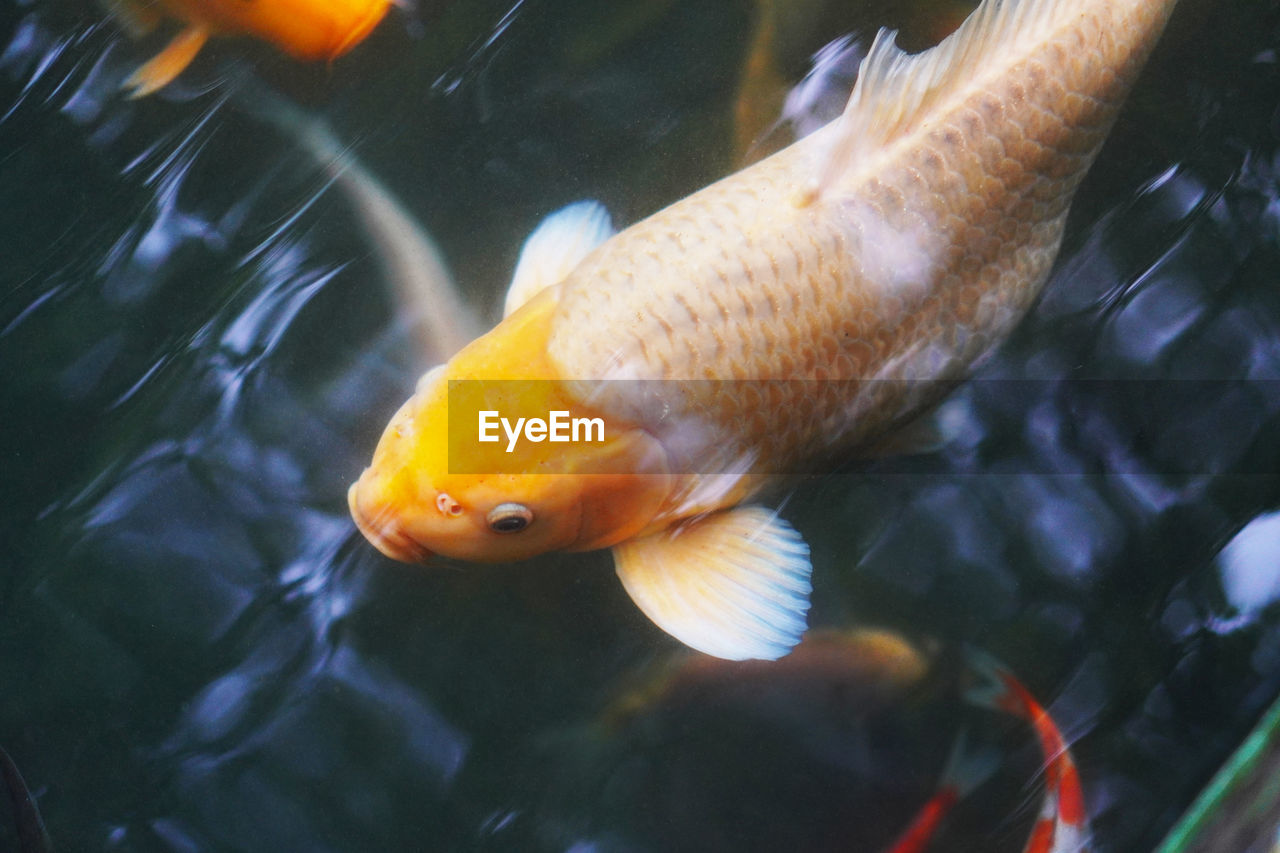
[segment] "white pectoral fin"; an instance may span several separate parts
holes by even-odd
[[[788,653],[804,634],[811,590],[809,548],[797,532],[784,520],[762,507],[740,507],[704,516],[689,523],[617,545],[613,548],[616,570],[630,596],[651,620],[683,643],[706,654],[727,659],[775,659]]]
[[[581,201],[569,205],[547,216],[530,235],[522,248],[504,304],[504,317],[508,316],[545,288],[560,283],[595,248],[615,233],[608,211],[597,201]]]

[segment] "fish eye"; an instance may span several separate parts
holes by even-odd
[[[487,515],[487,521],[492,531],[499,533],[516,533],[526,528],[533,521],[533,512],[525,506],[517,503],[503,503],[493,508]]]

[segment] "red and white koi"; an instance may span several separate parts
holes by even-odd
[[[987,655],[971,650],[968,654],[969,666],[982,681],[966,691],[965,698],[972,704],[1005,712],[1025,719],[1032,727],[1039,742],[1044,761],[1045,796],[1024,853],[1088,853],[1090,837],[1087,815],[1079,774],[1059,728],[1047,711],[1007,669]]]
[[[967,736],[963,732],[957,739],[936,792],[917,813],[915,818],[885,853],[924,853],[934,840],[943,821],[957,804],[974,789],[987,780],[995,768],[994,756],[988,752],[973,752],[967,747]]]
[[[967,655],[969,667],[979,681],[963,693],[965,700],[974,705],[1014,715],[1027,721],[1036,734],[1044,761],[1045,796],[1023,853],[1087,853],[1089,849],[1089,832],[1082,788],[1077,770],[1059,728],[1047,711],[1017,678],[993,658],[970,649]],[[994,768],[994,762],[989,753],[972,751],[963,732],[956,743],[935,793],[916,814],[911,823],[884,853],[924,853],[936,839],[940,827],[955,805],[987,779]]]

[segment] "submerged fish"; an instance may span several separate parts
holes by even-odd
[[[414,339],[419,343],[423,359],[429,364],[441,364],[476,337],[482,325],[458,291],[440,249],[426,228],[398,201],[391,189],[357,158],[352,147],[343,143],[321,117],[311,114],[265,88],[258,87],[239,99],[240,107],[286,134],[328,174],[334,185],[347,200],[371,245],[372,253],[402,312],[414,321]]]
[[[970,752],[964,733],[958,738],[942,774],[937,791],[921,808],[908,826],[891,846],[886,849],[886,853],[922,853],[934,843],[944,820],[959,801],[987,779],[994,767],[994,763],[986,752]]]
[[[250,35],[269,42],[293,57],[305,60],[332,60],[347,52],[369,34],[387,12],[391,0],[161,0],[154,2],[139,0],[106,0],[108,7],[134,37],[152,32],[164,17],[180,20],[184,27],[161,52],[135,71],[122,85],[132,97],[143,97],[167,85],[189,65],[211,35]]]
[[[967,668],[976,681],[965,692],[965,699],[971,704],[1023,718],[1036,734],[1042,755],[1045,792],[1038,815],[1024,848],[1024,853],[1087,853],[1091,841],[1082,788],[1076,767],[1058,725],[1024,685],[1003,666],[987,655],[970,649],[967,655]],[[993,767],[986,753],[970,750],[962,733],[944,770],[937,791],[921,809],[908,827],[885,853],[922,853],[935,841],[941,824],[955,805],[989,776]]]
[[[818,629],[809,632],[792,653],[778,661],[726,661],[690,652],[677,655],[609,703],[599,721],[606,732],[618,729],[638,717],[694,706],[745,704],[758,706],[801,707],[810,712],[822,704],[839,703],[838,713],[845,717],[880,709],[901,700],[911,689],[919,687],[931,672],[931,656],[899,635],[886,630],[861,628],[848,630]]]
[[[968,654],[968,666],[979,679],[965,694],[970,703],[1015,715],[1027,721],[1037,736],[1044,765],[1045,797],[1023,853],[1088,853],[1090,842],[1088,819],[1079,775],[1062,733],[1052,717],[1023,684],[998,662],[984,654],[971,650]]]
[[[1007,668],[985,653],[968,648],[962,656],[947,655],[936,642],[917,644],[888,629],[852,629],[820,629],[809,632],[790,654],[777,661],[729,662],[691,653],[678,654],[610,702],[600,718],[599,734],[613,735],[631,725],[692,709],[717,712],[728,705],[764,709],[800,708],[807,714],[819,710],[846,721],[878,713],[901,717],[908,707],[924,702],[935,703],[959,684],[961,700],[968,705],[1013,716],[1026,722],[1036,737],[1042,759],[1044,795],[1023,853],[1064,853],[1088,850],[1089,832],[1081,782],[1063,734],[1051,715]],[[999,751],[970,737],[968,729],[960,730],[933,794],[886,849],[884,853],[922,853],[935,847],[954,808],[993,775],[999,764]],[[795,724],[801,731],[813,723],[808,717]],[[959,680],[946,677],[953,670],[960,674]]]
[[[521,261],[503,322],[424,378],[390,424],[348,501],[357,526],[382,552],[399,560],[424,561],[434,553],[475,561],[517,560],[554,550],[613,549],[617,572],[630,595],[654,622],[693,648],[724,658],[777,658],[793,647],[805,629],[811,571],[807,544],[775,511],[745,503],[794,476],[854,456],[930,406],[1020,320],[1045,281],[1061,240],[1068,206],[1174,5],[1174,0],[985,0],[955,33],[924,54],[905,55],[885,30],[873,42],[843,116],[802,140],[611,237],[587,207],[543,227]],[[526,442],[479,443],[477,414],[505,410],[557,412],[604,425],[603,441],[553,444],[525,430]],[[450,405],[451,388],[470,395]]]

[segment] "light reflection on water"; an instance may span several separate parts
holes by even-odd
[[[732,39],[668,80],[644,69],[687,59],[734,3],[705,12],[664,11],[620,36],[591,16],[496,2],[427,22],[418,41],[394,27],[334,69],[301,72],[251,46],[227,47],[162,96],[131,104],[112,94],[139,56],[109,27],[60,6],[8,8],[0,177],[15,203],[1,215],[0,367],[5,397],[6,506],[0,520],[7,570],[0,582],[0,682],[24,687],[0,695],[0,740],[21,763],[60,849],[765,849],[785,842],[860,848],[926,794],[956,725],[936,703],[892,713],[881,730],[842,721],[840,707],[719,708],[651,718],[625,736],[602,738],[591,722],[673,646],[627,603],[601,555],[553,556],[523,567],[447,567],[433,573],[387,564],[359,540],[346,516],[344,491],[421,367],[363,240],[322,170],[235,106],[254,89],[246,64],[328,117],[437,236],[476,305],[493,305],[525,233],[541,215],[578,196],[601,195],[622,221],[697,187],[727,168],[723,112],[737,71]],[[814,546],[816,625],[877,624],[992,650],[1040,693],[1074,742],[1101,850],[1150,847],[1278,689],[1280,637],[1274,606],[1273,510],[1280,501],[1280,297],[1275,289],[1279,159],[1270,123],[1280,83],[1262,48],[1273,13],[1241,10],[1207,46],[1176,29],[1079,201],[1061,267],[1034,316],[953,402],[964,438],[908,464],[872,464],[797,490],[785,510]],[[1021,849],[1035,757],[1015,753],[1005,787],[959,821],[948,849]],[[575,66],[569,48],[596,28],[623,40],[622,58]],[[1198,69],[1231,66],[1236,88]],[[681,94],[700,73],[711,83],[699,97]],[[1145,127],[1158,112],[1179,137]],[[1183,1],[1189,21],[1207,4]]]

